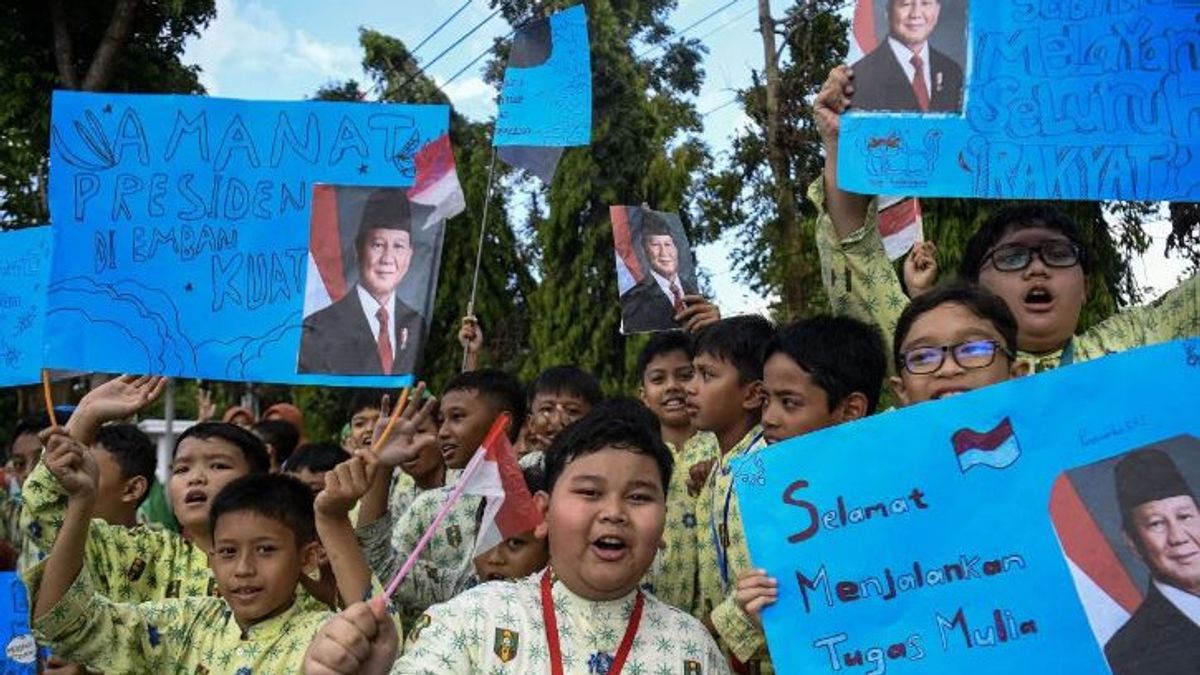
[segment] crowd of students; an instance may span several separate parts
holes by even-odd
[[[688,331],[655,334],[637,358],[637,397],[604,396],[595,378],[573,364],[549,368],[525,387],[509,373],[475,366],[482,341],[482,328],[468,317],[460,335],[472,364],[434,396],[419,383],[384,439],[392,402],[375,392],[364,393],[346,412],[346,430],[338,440],[302,440],[300,411],[288,405],[258,423],[244,408],[191,427],[176,440],[166,492],[180,531],[137,522],[137,508],[153,484],[154,450],[137,428],[122,422],[158,398],[164,378],[123,376],[92,389],[62,426],[23,425],[10,449],[12,481],[20,488],[2,532],[19,552],[36,638],[53,655],[46,672],[326,673],[773,672],[759,616],[777,598],[778,582],[753,564],[733,483],[735,461],[773,443],[877,414],[886,384],[902,406],[916,405],[1141,344],[1200,334],[1200,281],[1190,279],[1154,306],[1127,311],[1078,336],[1075,329],[1085,296],[1089,256],[1075,224],[1043,205],[1002,208],[969,241],[957,280],[935,285],[926,247],[914,251],[907,296],[883,253],[868,200],[836,189],[836,125],[854,90],[848,71],[833,72],[815,105],[831,167],[810,191],[822,211],[818,237],[833,313],[778,327],[758,315],[720,318],[714,307],[692,308]],[[476,550],[483,498],[464,496],[425,538],[493,423],[503,413],[516,420],[511,437],[541,522],[485,551]],[[421,544],[427,544],[389,602],[381,588]]]

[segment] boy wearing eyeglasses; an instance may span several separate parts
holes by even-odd
[[[1018,204],[999,209],[967,242],[959,270],[959,279],[977,283],[999,296],[1014,314],[1018,327],[1015,357],[1038,372],[1149,344],[1200,334],[1200,275],[1192,277],[1151,305],[1125,310],[1077,335],[1078,320],[1087,296],[1088,251],[1080,235],[1079,226],[1056,209],[1045,204]],[[842,191],[836,184],[840,115],[853,105],[853,73],[843,65],[832,70],[815,102],[814,112],[826,152],[825,175],[810,186],[809,196],[820,211],[816,227],[822,274],[834,311],[870,321],[889,334],[906,302],[904,291],[884,250],[871,197]],[[937,272],[925,268],[927,277]]]

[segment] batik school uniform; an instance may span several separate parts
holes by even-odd
[[[697,599],[697,533],[696,496],[688,491],[689,470],[694,464],[717,459],[719,452],[716,436],[708,432],[699,432],[686,441],[681,449],[671,446],[675,459],[675,466],[668,489],[664,546],[658,553],[643,586],[664,602],[689,612],[698,618],[704,617]]]
[[[299,673],[305,651],[319,628],[334,615],[328,611],[305,611],[296,602],[279,615],[256,624],[242,631],[224,600],[213,597],[195,597],[139,603],[115,603],[99,593],[92,582],[86,566],[58,604],[32,625],[39,643],[49,645],[57,656],[104,673],[142,673],[191,675]],[[44,570],[44,563],[25,573],[33,607]]]
[[[93,587],[99,594],[123,603],[138,603],[178,598],[217,595],[217,585],[209,566],[207,553],[184,537],[169,530],[141,525],[132,528],[112,525],[100,519],[91,519],[85,549],[85,569],[90,570]],[[25,483],[22,527],[28,541],[40,550],[50,551],[62,525],[67,507],[68,496],[56,479],[43,464],[38,464]],[[326,605],[299,586],[298,602],[302,608],[310,610],[329,609]]]
[[[516,582],[487,582],[427,611],[410,634],[405,652],[392,669],[392,674],[461,674],[596,673],[712,675],[730,672],[722,654],[699,620],[641,590],[612,601],[591,601],[576,595],[546,570]]]
[[[824,180],[819,178],[809,186],[808,196],[818,208],[816,236],[822,271],[821,277],[835,313],[854,317],[880,328],[889,354],[894,330],[900,314],[909,302],[893,267],[885,252],[878,228],[875,201],[868,208],[864,225],[840,241],[831,218],[825,210]],[[1046,354],[1036,354],[1019,351],[1016,360],[1030,364],[1034,373],[1142,346],[1200,334],[1200,275],[1195,275],[1149,305],[1125,309],[1074,337],[1065,348]]]
[[[411,506],[417,496],[428,490],[416,486],[414,479],[402,470],[397,469],[389,493],[389,500],[388,513],[393,524],[391,542],[392,548],[397,548],[401,545],[403,530],[398,526],[403,522],[402,517]],[[443,483],[449,485],[455,484],[461,474],[462,469],[446,469]]]
[[[737,578],[741,573],[752,568],[738,502],[733,486],[737,477],[734,465],[762,447],[761,429],[756,427],[740,441],[713,467],[697,500],[697,535],[700,605],[716,630],[719,642],[737,661],[735,669],[753,673],[773,673],[762,630],[738,605],[735,598]]]

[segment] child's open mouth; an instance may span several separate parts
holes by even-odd
[[[1044,287],[1040,286],[1035,286],[1028,291],[1024,297],[1024,304],[1035,311],[1048,311],[1054,300],[1052,293]]]
[[[204,504],[207,500],[207,494],[202,490],[194,489],[186,492],[184,498],[184,504],[189,505]]]
[[[244,602],[250,601],[257,597],[262,591],[261,587],[244,586],[236,588],[231,591],[231,595],[238,600]]]
[[[605,561],[613,561],[621,559],[625,554],[628,548],[625,542],[620,538],[613,536],[605,536],[594,540],[592,546],[593,551],[598,558]]]

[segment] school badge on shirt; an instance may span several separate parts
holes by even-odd
[[[693,660],[684,660],[684,675],[702,675],[703,671],[700,662]]]
[[[615,659],[613,655],[603,652],[598,652],[590,656],[588,663],[588,671],[590,675],[608,675],[615,663]]]
[[[507,663],[511,661],[516,657],[519,646],[519,633],[505,628],[497,628],[495,631],[495,637],[493,647],[493,651],[503,663]]]

